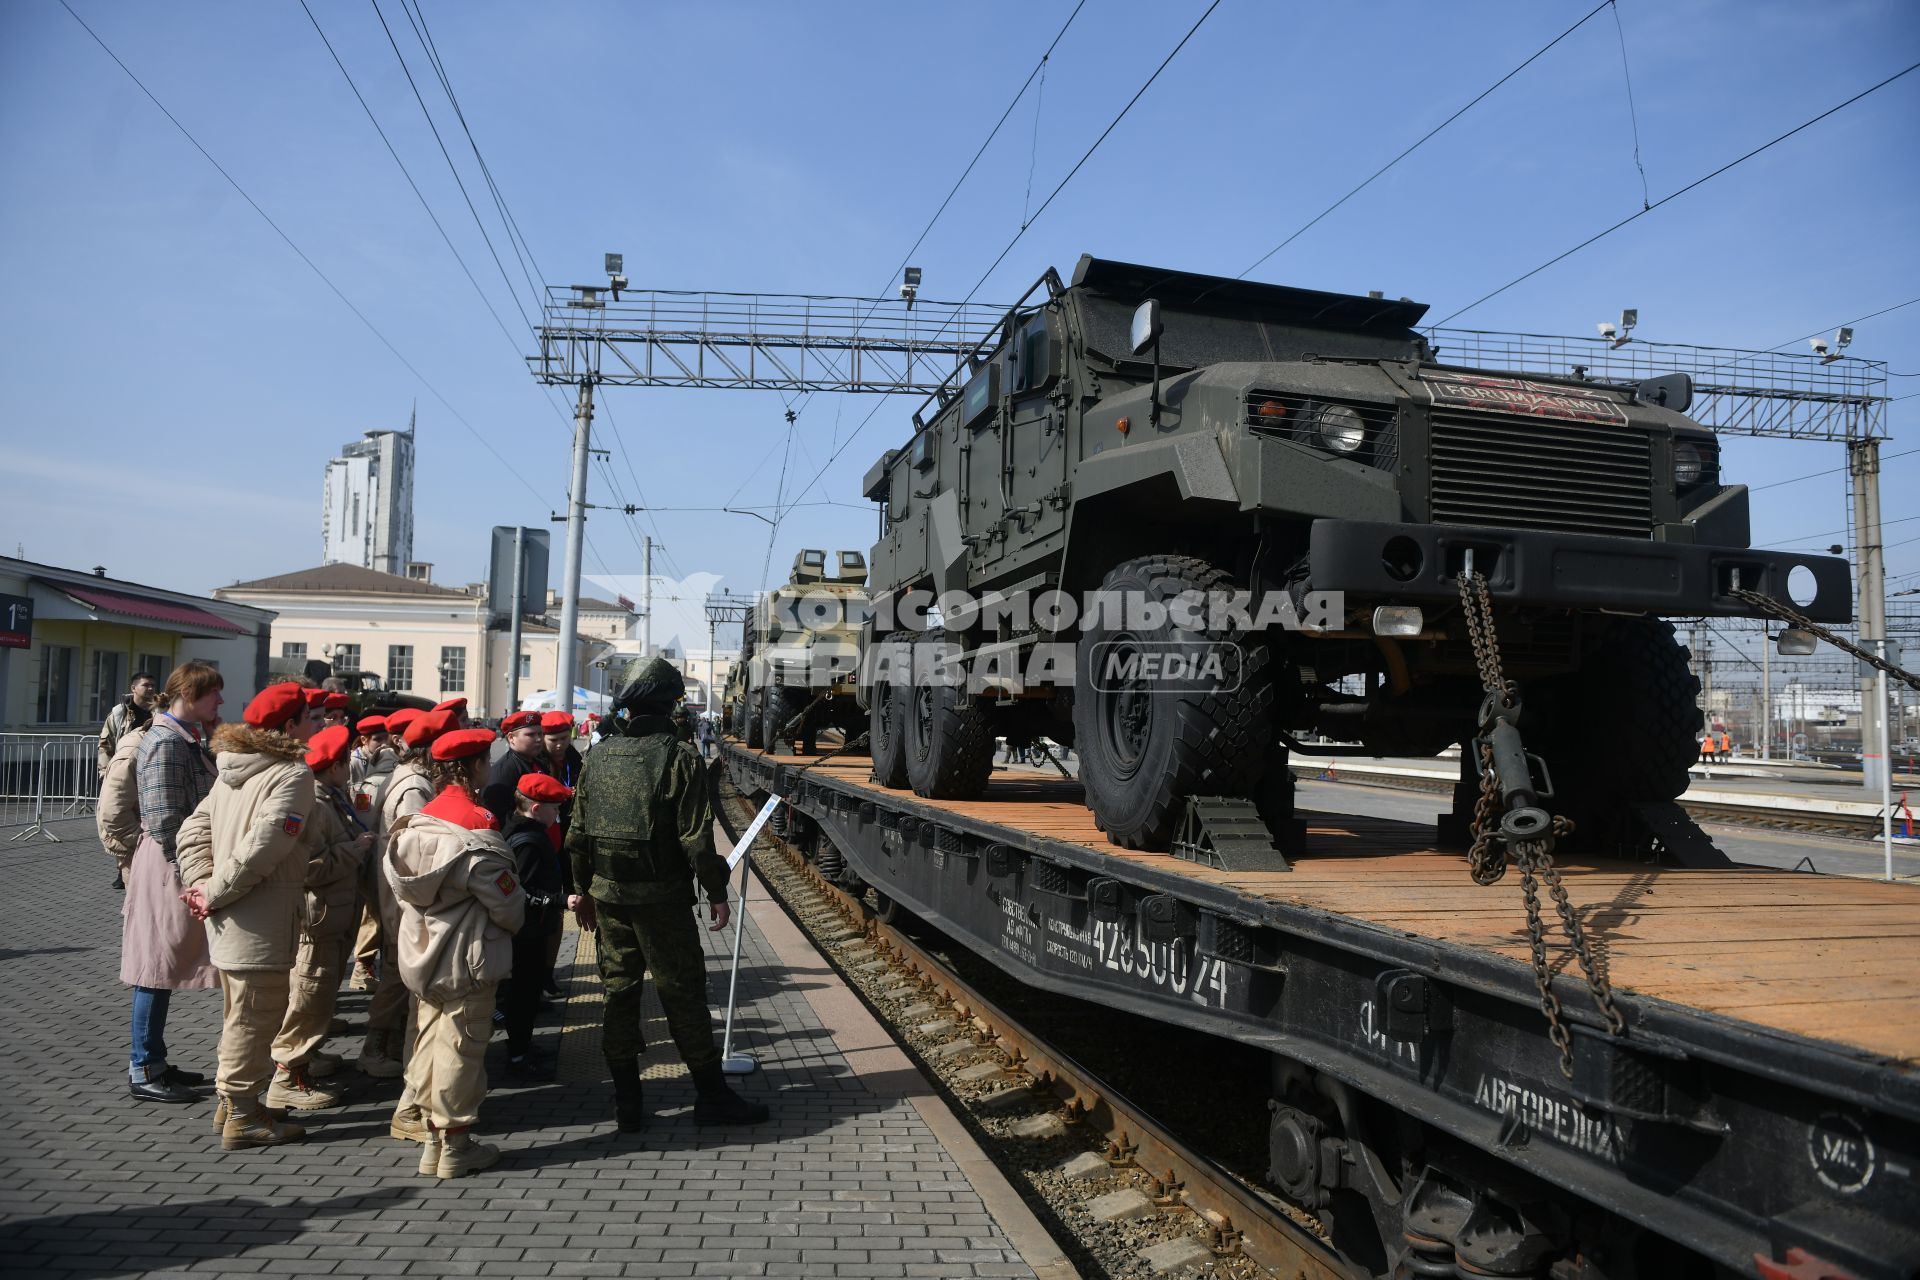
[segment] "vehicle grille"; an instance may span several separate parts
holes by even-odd
[[[1431,519],[1438,523],[1572,531],[1646,538],[1652,533],[1651,440],[1646,430],[1606,423],[1435,412],[1431,421]]]

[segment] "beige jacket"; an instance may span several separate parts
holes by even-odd
[[[359,887],[366,863],[367,848],[360,843],[361,828],[344,815],[340,806],[351,803],[343,793],[330,794],[326,785],[315,780],[311,823],[316,829],[317,847],[310,853],[306,868],[303,927],[308,935],[318,941],[343,938],[353,933],[359,922]]]
[[[514,857],[498,831],[474,831],[423,813],[400,818],[386,848],[383,869],[386,881],[399,905],[397,952],[402,981],[416,996],[443,1004],[506,979],[512,967],[512,937],[523,924],[527,897],[518,882]]]
[[[130,858],[138,843],[141,832],[137,771],[137,750],[149,727],[150,723],[121,734],[111,760],[103,772],[96,809],[97,832],[104,849],[120,858]]]
[[[214,967],[230,971],[288,969],[293,965],[300,926],[305,913],[304,884],[310,859],[321,850],[321,823],[312,822],[316,781],[304,762],[305,746],[282,733],[261,731],[243,724],[228,724],[217,730],[212,742],[220,776],[208,796],[182,824],[175,848],[183,884],[204,890],[211,913],[206,924]]]

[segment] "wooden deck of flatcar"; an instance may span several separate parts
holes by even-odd
[[[1572,857],[1560,862],[1568,890],[1617,989],[1785,1033],[1834,1043],[1905,1064],[1920,1062],[1920,891],[1908,886],[1761,868],[1695,870]],[[1077,782],[999,772],[978,801],[936,801],[884,790],[871,783],[867,759],[772,756],[771,760],[906,803],[1012,828],[1295,906],[1314,908],[1413,936],[1475,948],[1526,966],[1528,949],[1516,875],[1489,889],[1471,883],[1460,853],[1434,849],[1428,827],[1374,818],[1307,812],[1308,850],[1290,872],[1237,874],[1109,845],[1081,801]]]

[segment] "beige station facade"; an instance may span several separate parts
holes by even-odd
[[[510,638],[506,630],[490,628],[484,585],[450,587],[432,583],[429,574],[403,577],[348,564],[331,564],[228,586],[213,593],[218,599],[274,612],[269,649],[274,659],[325,660],[339,670],[365,670],[380,676],[384,687],[437,701],[465,695],[475,718],[494,719],[507,713]],[[611,658],[632,628],[632,611],[619,603],[582,599],[575,664],[581,686],[602,692]],[[558,671],[558,606],[554,603],[546,616],[523,620],[520,689],[522,699],[555,687]]]

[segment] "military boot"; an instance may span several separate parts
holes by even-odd
[[[297,1064],[291,1067],[279,1065],[266,1095],[266,1105],[272,1108],[294,1110],[316,1110],[337,1106],[344,1100],[344,1092],[316,1084],[306,1066]]]
[[[225,1100],[230,1110],[222,1131],[222,1146],[226,1151],[277,1145],[303,1138],[307,1130],[297,1123],[276,1122],[258,1098],[236,1102]]]
[[[231,1113],[230,1102],[223,1096],[219,1096],[217,1100],[216,1108],[213,1119],[213,1133],[217,1136],[223,1135],[226,1123]]]
[[[391,1031],[369,1030],[357,1060],[358,1069],[363,1073],[372,1077],[386,1079],[399,1077],[403,1072],[403,1066],[398,1057],[398,1034]]]
[[[467,1173],[480,1171],[491,1167],[499,1161],[500,1153],[498,1147],[474,1141],[469,1128],[462,1128],[445,1130],[436,1175],[442,1179],[457,1178]]]
[[[419,1173],[426,1176],[438,1176],[440,1162],[444,1148],[443,1135],[428,1122],[422,1120],[422,1148],[417,1167]]]
[[[642,1083],[637,1062],[621,1065],[609,1064],[613,1084],[617,1126],[620,1132],[639,1132],[645,1128],[648,1117],[644,1104]]]
[[[306,1065],[310,1075],[316,1079],[328,1078],[338,1073],[343,1065],[343,1058],[339,1055],[328,1053],[324,1051],[316,1051],[310,1055]]]
[[[752,1125],[766,1122],[770,1117],[770,1110],[766,1105],[749,1101],[740,1097],[727,1084],[720,1064],[716,1062],[690,1071],[698,1094],[693,1114],[697,1123],[708,1124]]]
[[[428,1142],[431,1129],[419,1107],[415,1105],[396,1109],[390,1121],[390,1136],[400,1141]]]

